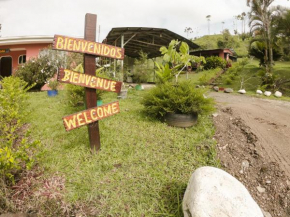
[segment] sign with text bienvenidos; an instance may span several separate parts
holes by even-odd
[[[75,38],[64,36],[58,35],[54,35],[53,49],[67,51],[81,53],[89,54],[97,56],[102,56],[111,58],[116,59],[124,59],[124,48],[117,47],[105,44],[89,41],[82,39]]]

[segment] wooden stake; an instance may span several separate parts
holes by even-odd
[[[85,26],[84,39],[86,40],[95,42],[96,40],[96,28],[97,16],[94,14],[86,14],[85,19]],[[88,128],[90,144],[91,150],[93,153],[97,152],[100,148],[100,141],[99,126],[98,121],[96,122],[88,125]],[[84,54],[84,72],[87,74],[95,76],[96,65],[95,62],[95,56],[86,54]],[[96,106],[97,99],[96,90],[94,89],[89,88],[85,88],[85,94],[86,108],[88,109]]]

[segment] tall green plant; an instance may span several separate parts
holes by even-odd
[[[13,177],[16,172],[23,168],[31,169],[35,159],[33,155],[34,149],[39,143],[39,141],[30,141],[25,133],[25,129],[22,129],[23,125],[22,121],[23,121],[25,106],[27,96],[26,92],[33,86],[27,86],[27,82],[24,81],[17,77],[11,77],[7,77],[0,81],[2,88],[0,91],[0,174],[2,177],[7,177],[13,180]],[[21,131],[24,135],[19,134]]]
[[[167,48],[163,45],[160,49],[160,51],[163,56],[163,63],[161,64],[155,62],[157,69],[155,72],[160,83],[164,83],[172,80],[175,75],[175,79],[176,83],[178,81],[178,77],[183,70],[188,66],[191,66],[192,63],[198,63],[202,62],[205,63],[205,61],[204,57],[200,57],[194,56],[189,54],[189,48],[188,44],[184,42],[180,42],[176,40],[172,40]]]
[[[277,10],[277,8],[272,7],[271,9],[270,6],[274,1],[275,0],[247,0],[248,5],[251,7],[249,26],[252,34],[257,35],[261,37],[265,44],[265,64],[267,73],[272,73],[273,59],[272,36],[271,31],[272,33],[272,20]]]

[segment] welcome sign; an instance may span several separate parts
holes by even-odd
[[[119,101],[101,106],[96,107],[70,115],[63,117],[63,120],[66,131],[69,131],[85,125],[87,125],[97,121],[108,117],[116,114],[120,112],[119,105]]]
[[[119,93],[121,90],[122,82],[115,81],[98,77],[86,74],[80,73],[66,69],[60,69],[58,75],[58,81],[62,82],[63,83],[68,83],[76,85],[90,88],[97,89],[114,92]]]
[[[82,53],[94,55],[107,57],[115,59],[124,59],[124,49],[122,48],[109,45],[80,39],[64,36],[59,35],[55,35],[54,37],[53,48],[54,49],[66,51]]]

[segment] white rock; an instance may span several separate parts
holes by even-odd
[[[276,96],[274,97],[280,97],[278,98],[282,97],[282,93],[278,91],[276,91],[274,95]]]
[[[257,190],[261,193],[263,193],[267,190],[265,188],[258,186],[257,185]]]
[[[250,195],[246,188],[239,181],[229,174],[224,171],[223,170],[211,167],[201,167],[194,172],[191,177],[184,196],[183,203],[183,211],[185,217],[212,217],[216,216],[221,217],[229,217],[233,216],[238,217],[263,217],[263,213],[257,204]]]
[[[260,90],[257,90],[256,93],[262,95],[264,93]]]
[[[271,92],[269,91],[265,91],[264,94],[266,96],[270,96],[271,94]]]
[[[245,94],[247,92],[243,89],[242,89],[238,91],[238,93],[243,94]]]

